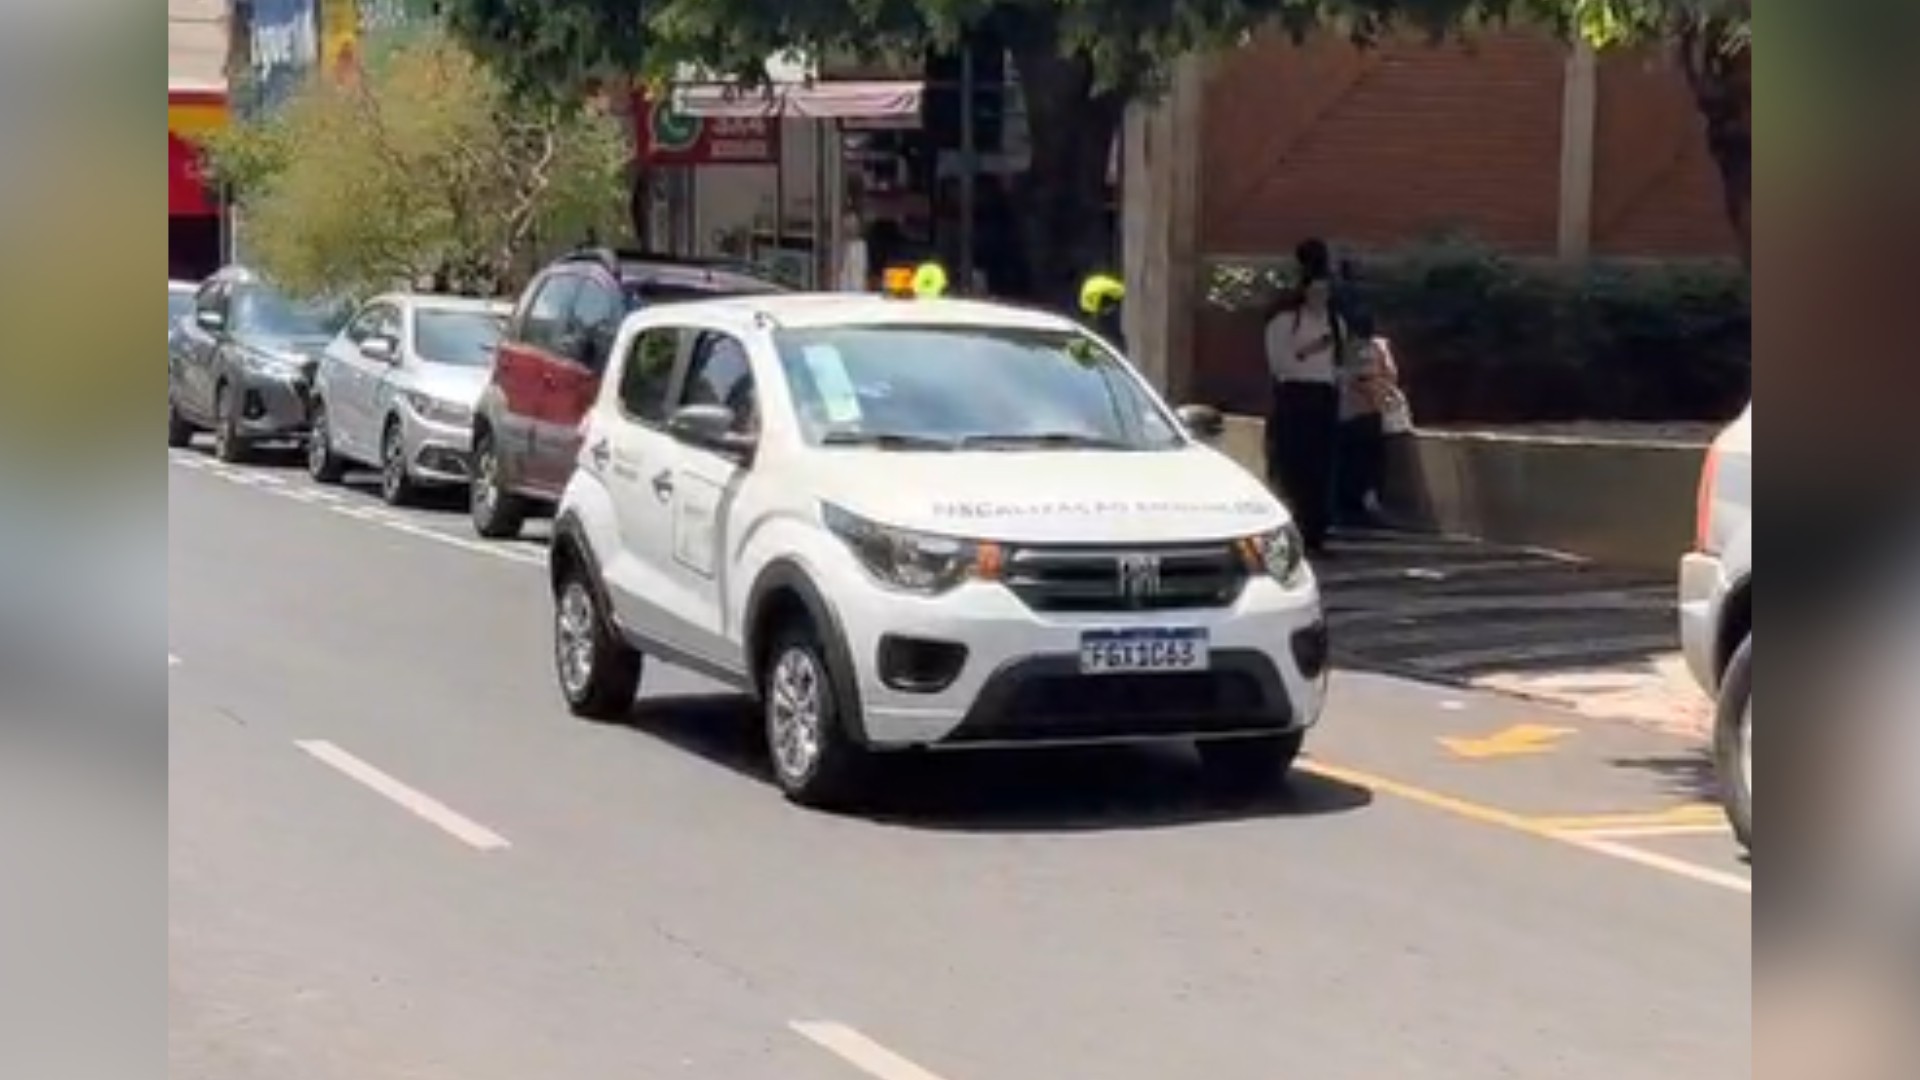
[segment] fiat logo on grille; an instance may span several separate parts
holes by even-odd
[[[1129,601],[1144,602],[1158,597],[1162,590],[1161,558],[1151,554],[1126,554],[1117,559],[1118,585],[1121,596]]]

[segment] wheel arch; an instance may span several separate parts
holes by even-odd
[[[1752,593],[1752,579],[1750,575],[1729,590],[1722,607],[1720,631],[1716,640],[1715,670],[1719,680],[1724,682],[1727,670],[1742,643],[1751,637],[1753,628]]]
[[[806,569],[792,558],[776,558],[761,570],[750,591],[746,607],[744,651],[755,693],[764,693],[765,674],[778,630],[792,619],[804,619],[814,628],[830,666],[848,735],[861,745],[867,743],[859,685],[859,667],[855,664],[846,634],[836,612]]]

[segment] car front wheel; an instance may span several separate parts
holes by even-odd
[[[1751,851],[1753,823],[1753,757],[1752,640],[1750,635],[1740,646],[1728,667],[1717,705],[1714,747],[1715,767],[1724,808],[1740,843]]]
[[[766,734],[774,779],[785,795],[796,804],[825,809],[843,806],[856,795],[867,762],[865,752],[848,736],[843,702],[818,633],[804,621],[794,621],[781,632],[768,653],[761,681]]]
[[[615,720],[629,712],[637,694],[643,670],[643,656],[617,635],[583,569],[575,569],[564,578],[555,596],[554,651],[557,677],[565,700],[573,715],[596,720]]]

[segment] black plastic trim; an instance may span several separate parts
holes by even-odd
[[[847,736],[859,746],[870,745],[864,719],[864,708],[859,689],[858,668],[851,653],[846,634],[833,608],[802,566],[790,559],[778,558],[769,563],[754,582],[746,604],[748,637],[745,642],[748,664],[753,667],[761,644],[754,636],[764,606],[772,596],[782,591],[792,591],[801,601],[821,636],[821,642],[831,669],[835,693],[842,707],[842,716]],[[756,689],[764,673],[753,669],[748,673]]]

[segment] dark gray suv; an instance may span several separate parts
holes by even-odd
[[[195,294],[192,308],[169,339],[168,445],[185,447],[198,430],[213,431],[217,458],[229,462],[245,461],[255,445],[265,442],[301,442],[309,431],[308,398],[320,354],[349,314],[343,306],[296,302],[247,269],[229,266],[204,282]]]

